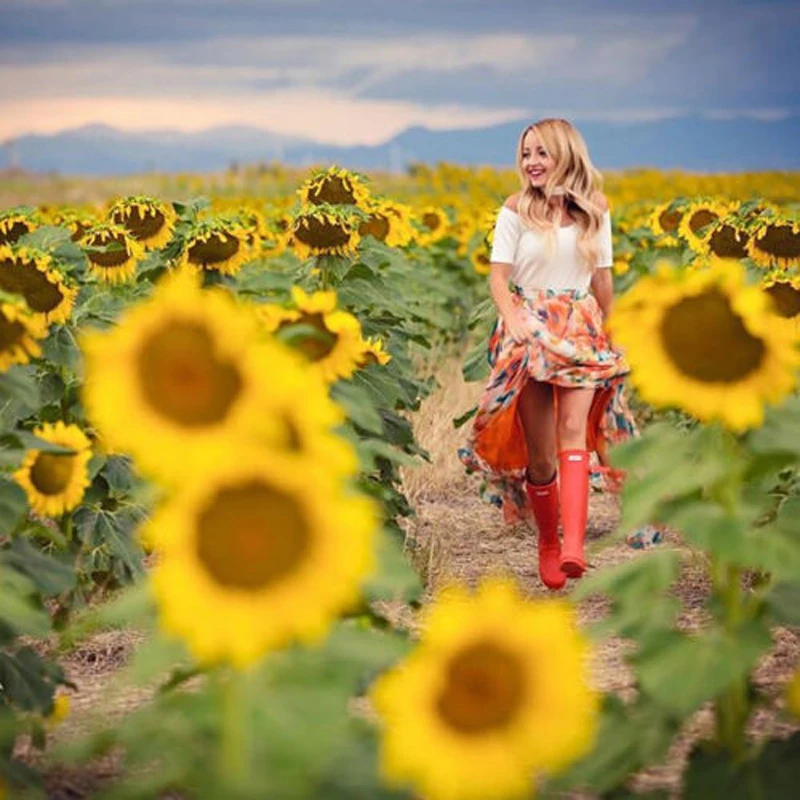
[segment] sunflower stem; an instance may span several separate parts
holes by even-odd
[[[250,766],[248,711],[244,677],[240,671],[231,670],[222,679],[222,735],[220,755],[220,771],[223,784],[235,791],[245,791],[249,782]]]

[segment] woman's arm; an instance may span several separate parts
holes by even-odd
[[[491,295],[499,315],[503,320],[508,331],[516,342],[533,341],[533,333],[525,323],[523,315],[513,301],[512,295],[508,287],[511,271],[511,265],[506,263],[491,263],[489,285]]]
[[[613,285],[612,270],[608,268],[597,268],[594,273],[591,280],[591,290],[601,309],[605,321],[611,312],[613,300]]]

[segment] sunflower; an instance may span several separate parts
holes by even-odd
[[[210,467],[201,481],[186,482],[168,504],[157,511],[142,536],[161,554],[151,580],[164,630],[184,639],[198,660],[208,662],[227,661],[244,668],[266,652],[294,641],[319,641],[336,617],[357,600],[360,585],[373,569],[376,510],[367,498],[343,490],[319,462],[279,453],[254,452],[245,445],[237,448],[237,459]]]
[[[722,217],[708,227],[705,232],[700,238],[699,250],[705,254],[723,258],[741,259],[747,257],[749,237],[739,222],[738,214],[733,213]]]
[[[271,309],[267,305],[258,313],[270,331],[279,332],[295,326],[309,329],[308,335],[292,336],[291,345],[314,365],[316,371],[326,383],[332,383],[341,378],[349,378],[362,362],[368,347],[362,337],[360,321],[350,313],[337,308],[337,299],[334,291],[322,291],[309,295],[300,287],[294,286],[291,291],[296,309]]]
[[[614,275],[619,276],[625,275],[630,269],[630,264],[633,256],[633,252],[627,252],[614,257],[613,264],[613,271]]]
[[[420,246],[425,247],[439,241],[447,236],[448,230],[450,223],[447,213],[441,208],[437,206],[429,205],[420,210],[418,217],[418,225],[416,237],[416,241]]]
[[[771,273],[762,281],[761,285],[764,290],[772,299],[775,312],[784,320],[797,337],[800,333],[800,273],[790,274],[786,271],[780,271],[776,270]]]
[[[78,427],[59,421],[53,424],[46,423],[33,431],[34,435],[48,442],[72,450],[71,454],[39,451],[35,449],[28,451],[20,467],[14,474],[14,479],[25,489],[31,508],[41,516],[57,517],[77,507],[90,483],[87,466],[92,454],[90,441]]]
[[[51,255],[33,248],[21,247],[12,248],[0,245],[0,291],[21,295],[32,312],[38,315],[47,323],[65,322],[70,316],[77,293],[77,289],[69,287],[57,269]]]
[[[106,332],[86,333],[82,339],[86,364],[84,399],[88,414],[112,449],[133,455],[142,470],[165,481],[186,481],[187,472],[199,474],[231,450],[232,442],[258,440],[268,447],[285,448],[292,446],[298,435],[286,422],[288,409],[303,407],[307,414],[293,425],[324,426],[329,418],[318,421],[317,415],[331,413],[322,381],[304,368],[302,359],[281,343],[261,336],[259,324],[252,312],[221,290],[203,291],[193,270],[183,270],[162,279],[149,299],[125,312],[116,327]]]
[[[125,228],[130,236],[138,242],[145,250],[159,249],[168,243],[173,233],[177,217],[171,206],[146,196],[130,196],[116,201],[109,210],[108,217],[115,224]]]
[[[748,243],[748,252],[753,261],[761,267],[780,266],[786,267],[800,263],[800,219],[794,219],[775,217],[762,217],[757,221],[754,234]]]
[[[493,246],[494,232],[500,210],[503,206],[499,206],[486,210],[482,213],[478,227],[480,231],[484,231],[484,241],[489,250]]]
[[[94,226],[85,232],[79,243],[85,253],[89,263],[89,272],[103,282],[115,284],[129,281],[135,276],[138,263],[143,259],[145,253],[143,245],[130,236],[126,228],[113,223],[104,222]]]
[[[24,235],[32,231],[41,224],[41,217],[37,210],[29,207],[16,207],[0,212],[0,246],[14,244]]]
[[[47,218],[50,223],[57,226],[65,227],[71,231],[71,241],[78,242],[90,228],[98,224],[99,221],[93,212],[86,210],[84,211],[69,207],[53,209],[48,213]]]
[[[692,199],[683,213],[677,228],[677,232],[695,252],[704,252],[703,235],[709,225],[716,222],[734,209],[730,204],[707,197],[698,197]]]
[[[598,699],[586,682],[587,643],[576,628],[573,614],[566,602],[553,600],[526,601],[510,581],[485,581],[473,597],[460,587],[442,592],[428,610],[420,645],[405,662],[379,678],[371,693],[383,726],[380,761],[383,778],[395,785],[410,784],[415,794],[433,800],[458,800],[531,796],[535,774],[558,772],[591,749],[597,727]]]
[[[407,210],[399,205],[382,200],[376,200],[367,207],[368,218],[359,225],[358,232],[361,237],[371,236],[391,247],[402,247],[407,245],[413,237],[413,232]]]
[[[6,371],[12,364],[25,364],[33,357],[41,356],[41,350],[37,341],[45,338],[48,332],[46,324],[40,315],[31,314],[24,302],[13,295],[1,295],[0,296],[0,371]]]
[[[334,165],[327,169],[321,169],[314,172],[302,185],[297,191],[303,206],[328,204],[354,206],[366,208],[370,198],[369,191],[366,185],[366,177],[354,171],[349,171],[343,168],[339,168]]]
[[[361,356],[359,366],[365,366],[371,364],[386,365],[391,359],[391,355],[385,350],[383,342],[379,337],[364,339],[365,349]]]
[[[658,243],[663,246],[675,246],[679,244],[678,231],[686,206],[686,202],[682,197],[659,205],[654,208],[649,217],[648,222],[651,229],[658,238]]]
[[[210,220],[204,220],[195,224],[186,236],[183,253],[178,264],[199,270],[216,270],[223,274],[235,275],[247,261],[251,260],[252,253],[247,241],[247,232],[239,222],[223,217],[216,217]]]
[[[483,244],[472,253],[470,260],[476,273],[484,276],[490,274],[491,260],[491,254],[488,248]]]
[[[776,402],[794,388],[800,355],[795,348],[792,334],[779,324],[768,297],[759,287],[745,285],[746,272],[739,262],[715,260],[708,269],[682,271],[664,265],[655,275],[642,278],[616,302],[608,324],[613,335],[625,351],[632,368],[631,378],[645,400],[656,405],[678,406],[703,421],[718,419],[731,429],[739,431],[762,424],[764,402]]]
[[[303,260],[311,256],[330,255],[349,255],[355,251],[360,241],[358,228],[362,218],[345,209],[341,209],[334,206],[326,205],[307,208],[301,211],[294,217],[291,230],[294,249],[297,256]]]

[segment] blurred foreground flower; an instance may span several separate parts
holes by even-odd
[[[557,772],[587,752],[594,741],[599,701],[585,680],[587,645],[575,624],[570,606],[558,600],[526,601],[510,581],[487,581],[473,597],[460,588],[443,593],[429,609],[421,643],[406,661],[377,680],[372,696],[383,723],[381,766],[384,777],[393,784],[408,784],[428,800],[494,799],[532,795],[536,774]]]
[[[780,401],[796,384],[800,357],[792,331],[782,324],[768,296],[760,287],[747,285],[745,269],[737,262],[716,260],[705,270],[678,270],[664,265],[654,275],[642,278],[617,301],[607,325],[631,364],[631,380],[646,401],[658,406],[677,406],[703,421],[718,420],[736,432],[762,424],[764,403]]]

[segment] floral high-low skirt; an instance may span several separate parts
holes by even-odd
[[[491,375],[478,405],[467,446],[458,450],[459,457],[469,471],[483,474],[481,493],[485,499],[502,509],[506,524],[531,518],[525,490],[525,475],[528,462],[527,445],[516,407],[520,393],[529,378],[563,387],[596,388],[587,423],[587,445],[591,458],[591,479],[593,486],[619,492],[624,474],[609,466],[608,451],[611,446],[636,434],[636,426],[625,397],[624,382],[629,368],[622,354],[613,348],[603,328],[601,311],[593,295],[587,290],[524,290],[515,286],[512,300],[527,313],[535,338],[534,343],[517,343],[506,331],[502,318],[496,323],[489,340],[488,353]]]

